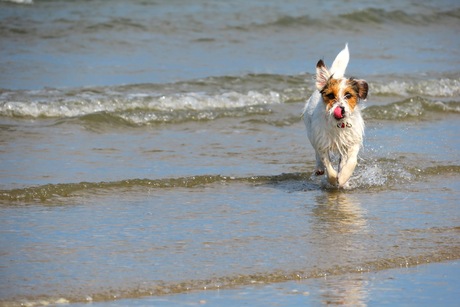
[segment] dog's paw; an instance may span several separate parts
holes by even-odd
[[[324,175],[325,171],[320,169],[317,169],[317,171],[316,169],[314,173],[317,177],[318,176]]]
[[[328,183],[332,186],[338,186],[338,180],[337,176],[331,175],[328,174],[328,179],[327,177]]]

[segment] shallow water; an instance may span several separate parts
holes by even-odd
[[[458,291],[456,284],[459,263],[455,261],[444,263],[438,263],[407,268],[405,267],[377,272],[356,273],[337,276],[330,276],[313,279],[291,281],[282,283],[261,284],[255,281],[251,284],[224,290],[209,290],[167,295],[160,297],[150,297],[143,299],[128,299],[96,304],[100,306],[108,305],[113,306],[195,306],[199,305],[212,306],[239,306],[243,305],[258,306],[266,306],[270,305],[281,306],[342,305],[364,306],[369,305],[432,305],[455,306],[458,299]],[[69,306],[85,306],[77,303]]]
[[[238,1],[237,5],[209,1],[185,2],[111,2],[36,1],[32,4],[16,4],[4,1],[0,3],[0,160],[0,304],[4,306],[26,304],[102,302],[131,298],[130,304],[142,304],[142,296],[160,300],[171,294],[198,293],[204,289],[232,289],[261,283],[274,288],[278,282],[311,281],[333,275],[333,280],[346,280],[356,273],[383,272],[389,269],[459,259],[460,144],[458,140],[460,104],[459,40],[453,39],[458,31],[460,6],[451,0],[435,4],[407,1],[388,2],[379,4],[305,1],[300,2]],[[348,41],[351,54],[349,74],[369,81],[370,97],[361,105],[366,123],[366,135],[358,166],[346,190],[329,189],[320,179],[310,175],[315,165],[313,149],[308,143],[300,112],[314,88],[313,71],[319,57],[328,64]]]

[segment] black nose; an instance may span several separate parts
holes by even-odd
[[[345,109],[342,105],[341,107],[340,105],[342,117],[343,116],[345,115]]]

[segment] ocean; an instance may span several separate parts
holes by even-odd
[[[455,0],[427,1],[369,1],[155,0],[121,1],[21,0],[0,2],[0,306],[42,306],[48,304],[162,306],[198,304],[211,306],[244,302],[252,306],[317,304],[374,305],[383,302],[458,305],[460,240],[460,4]],[[369,97],[360,103],[366,126],[364,145],[348,190],[325,187],[322,179],[314,176],[315,154],[309,143],[301,117],[304,104],[314,90],[315,63],[321,58],[328,66],[347,42],[351,53],[347,74],[369,82]],[[408,270],[398,277],[410,290],[395,293],[387,283],[395,270]],[[416,292],[420,275],[433,295],[428,299],[410,300]]]

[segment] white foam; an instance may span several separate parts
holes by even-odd
[[[273,91],[265,93],[254,91],[250,91],[245,94],[236,92],[228,92],[220,94],[211,95],[204,93],[195,93],[175,94],[167,96],[152,96],[143,93],[137,94],[133,94],[103,95],[82,93],[69,98],[64,98],[60,95],[52,96],[47,99],[42,97],[47,95],[42,93],[40,99],[33,101],[11,101],[9,96],[5,94],[0,97],[0,115],[5,116],[31,117],[35,118],[42,117],[64,118],[75,117],[102,112],[123,112],[136,110],[169,112],[173,113],[176,111],[200,111],[229,110],[260,105],[278,104],[282,102],[281,95]],[[24,100],[29,99],[34,97],[24,97]]]
[[[370,92],[379,95],[397,95],[401,96],[418,95],[434,97],[451,97],[460,96],[460,79],[456,79],[442,78],[443,79],[438,79],[414,81],[401,81],[397,80],[382,84],[376,83],[371,83],[371,87]]]
[[[7,2],[11,2],[21,4],[33,4],[33,0],[3,0],[1,1]]]

